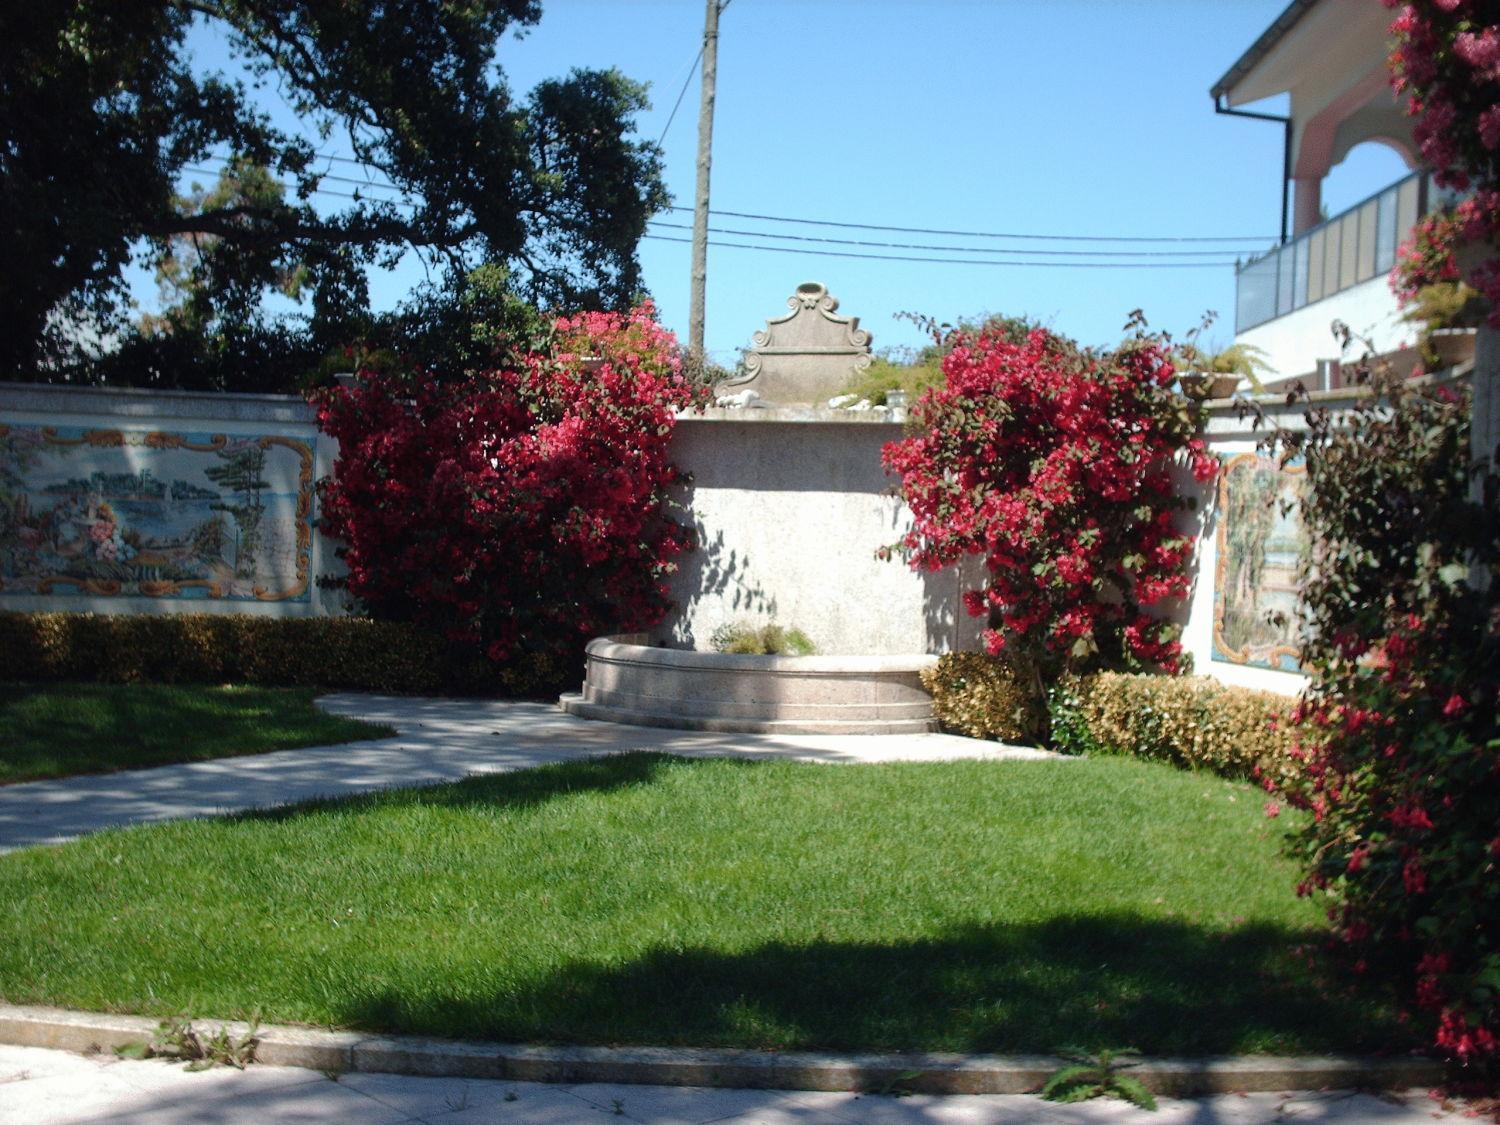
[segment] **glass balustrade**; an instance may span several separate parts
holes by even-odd
[[[1421,215],[1458,199],[1460,195],[1437,188],[1427,173],[1415,172],[1351,208],[1311,228],[1262,256],[1237,266],[1236,333],[1242,332],[1389,272],[1394,265],[1397,246]]]

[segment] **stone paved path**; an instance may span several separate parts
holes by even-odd
[[[647,749],[690,755],[734,755],[837,763],[970,758],[1048,758],[1045,752],[939,734],[867,736],[715,734],[654,729],[578,719],[549,704],[340,694],[322,697],[318,704],[332,713],[389,724],[399,732],[394,738],[109,774],[0,786],[0,850],[58,842],[107,827],[277,805],[314,797],[455,780],[472,774],[507,771],[598,754]]]
[[[594,1084],[570,1086],[351,1073],[335,1080],[312,1070],[253,1065],[243,1072],[223,1067],[190,1074],[180,1064],[79,1055],[35,1048],[0,1046],[0,1121],[42,1125],[89,1122],[154,1125],[195,1122],[237,1123],[355,1121],[361,1124],[510,1122],[546,1125],[581,1122],[708,1123],[923,1125],[1029,1122],[1045,1125],[1115,1125],[1130,1122],[1158,1125],[1254,1125],[1262,1122],[1393,1125],[1423,1125],[1434,1120],[1461,1120],[1462,1107],[1442,1108],[1419,1089],[1394,1098],[1347,1092],[1235,1095],[1189,1100],[1160,1100],[1157,1113],[1145,1113],[1119,1102],[1098,1101],[1065,1107],[1022,1096],[918,1096],[898,1098],[840,1093],[708,1089]]]

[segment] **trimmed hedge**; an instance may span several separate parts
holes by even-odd
[[[1283,780],[1300,771],[1302,765],[1289,754],[1298,735],[1284,717],[1296,702],[1283,695],[1224,685],[1211,678],[1111,673],[1099,673],[1059,683],[1051,694],[1051,728],[1054,747],[1064,752],[1122,754],[1206,770],[1231,778]]]
[[[1041,728],[1040,716],[1035,714],[1036,706],[1030,694],[1022,688],[1009,665],[980,652],[955,652],[941,655],[937,664],[921,672],[922,683],[933,698],[934,715],[944,729],[970,737],[1011,742],[1036,741]]]
[[[0,613],[0,680],[183,683],[236,683],[414,694],[539,696],[576,685],[581,676],[581,653],[576,667],[561,659],[535,659],[497,667],[478,654],[411,625],[352,617],[276,618],[245,615],[176,614],[153,616],[58,613]]]
[[[1296,701],[1277,694],[1224,685],[1211,678],[1141,674],[1099,673],[1064,679],[1049,694],[1050,741],[1054,749],[1071,754],[1117,754],[1162,761],[1192,769],[1205,769],[1230,778],[1282,781],[1301,771],[1300,763],[1289,754],[1298,736],[1290,723],[1280,721]],[[1010,666],[981,652],[961,652],[942,655],[936,666],[921,673],[924,685],[933,696],[935,715],[944,729],[972,737],[1017,742],[1037,742],[1042,723],[1028,708],[1029,693],[1022,688]]]

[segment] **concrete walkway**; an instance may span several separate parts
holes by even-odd
[[[0,787],[0,851],[63,841],[107,827],[268,807],[323,796],[337,796],[390,787],[433,784],[482,773],[502,772],[601,754],[646,749],[692,756],[729,755],[836,763],[1054,757],[1046,752],[939,734],[868,736],[714,734],[636,727],[578,719],[549,704],[340,694],[322,697],[318,704],[331,713],[387,724],[400,732],[392,738],[133,771]]]
[[[722,1123],[907,1125],[1028,1122],[1044,1125],[1114,1125],[1130,1121],[1160,1125],[1251,1125],[1275,1122],[1410,1125],[1461,1117],[1462,1106],[1440,1106],[1419,1089],[1393,1096],[1338,1092],[1231,1095],[1187,1100],[1160,1099],[1157,1113],[1142,1112],[1115,1100],[1062,1106],[1028,1096],[978,1095],[889,1097],[857,1094],[589,1084],[566,1085],[352,1073],[335,1079],[306,1069],[255,1065],[241,1071],[221,1067],[191,1074],[181,1065],[158,1060],[134,1061],[26,1047],[0,1046],[0,1120],[40,1125],[87,1122],[164,1125],[182,1122],[254,1123],[358,1120],[363,1125],[406,1123],[522,1122],[543,1125],[580,1122]]]

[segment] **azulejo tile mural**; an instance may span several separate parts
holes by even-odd
[[[1213,660],[1295,672],[1299,667],[1299,651],[1296,644],[1297,564],[1308,543],[1296,502],[1306,481],[1305,466],[1295,463],[1283,467],[1275,460],[1253,452],[1228,456],[1220,476],[1212,656]]]
[[[275,601],[308,601],[313,497],[313,455],[310,443],[284,436],[0,425],[0,595],[75,595]]]

